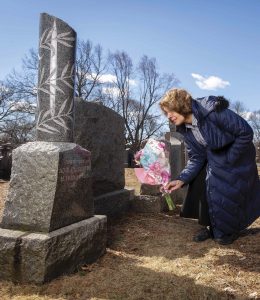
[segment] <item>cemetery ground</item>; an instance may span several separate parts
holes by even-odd
[[[74,275],[64,276],[43,285],[23,284],[16,284],[5,281],[0,282],[0,299],[5,300],[9,299],[16,300],[82,299],[200,299],[260,299],[260,218],[255,222],[247,233],[232,244],[227,246],[221,246],[210,240],[200,243],[192,242],[192,237],[199,228],[195,220],[182,219],[178,215],[179,206],[174,215],[170,215],[166,213],[154,214],[142,214],[130,213],[124,217],[108,224],[108,241],[106,254],[94,264],[82,266]],[[138,191],[139,187],[132,169],[126,169],[126,184],[133,187]],[[0,182],[0,217],[2,213],[4,198],[8,190],[8,182]]]

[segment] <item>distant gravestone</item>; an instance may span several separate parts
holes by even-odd
[[[183,137],[180,133],[176,132],[176,128],[175,124],[169,122],[170,132],[166,134],[165,138],[170,144],[170,156],[171,174],[171,178],[172,180],[176,179],[183,169],[184,169],[186,161],[186,152]],[[178,190],[173,193],[176,203],[182,203],[186,195],[187,189],[186,187],[182,187],[184,188]]]
[[[10,179],[12,162],[12,156],[11,151],[12,147],[10,143],[2,143],[4,144],[0,145],[0,179],[8,180]]]
[[[106,242],[106,216],[93,216],[94,212],[91,177],[91,159],[90,152],[82,147],[73,143],[74,107],[74,71],[76,34],[73,29],[61,20],[47,14],[42,14],[40,26],[38,94],[38,112],[36,126],[37,141],[25,144],[13,151],[13,165],[10,186],[4,209],[0,232],[0,279],[8,279],[20,282],[31,282],[42,283],[63,274],[74,272],[80,264],[89,263],[95,260],[105,252]]]

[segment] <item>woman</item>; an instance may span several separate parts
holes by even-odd
[[[253,131],[246,121],[228,108],[229,103],[225,98],[212,96],[197,99],[193,99],[187,91],[179,89],[172,89],[164,96],[160,103],[161,108],[171,122],[175,123],[177,129],[184,137],[186,143],[189,160],[186,166],[176,180],[169,182],[166,188],[171,191],[177,190],[185,184],[189,184],[188,194],[182,210],[182,217],[197,217],[202,225],[210,227],[203,230],[193,239],[198,242],[211,237],[220,244],[230,244],[239,237],[239,232],[247,227],[260,216],[260,184],[255,159],[256,155],[253,143]]]

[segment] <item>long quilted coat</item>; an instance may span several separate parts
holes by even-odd
[[[178,178],[187,184],[193,180],[206,162],[207,168],[206,185],[210,219],[215,238],[220,238],[224,235],[235,233],[244,229],[260,216],[260,184],[255,159],[255,148],[252,142],[253,136],[253,131],[247,122],[241,117],[232,111],[228,109],[228,102],[222,97],[209,96],[211,97],[201,98],[192,101],[192,111],[198,122],[199,129],[207,144],[206,148],[198,143],[194,137],[190,129],[186,129],[185,125],[177,126],[177,130],[183,135],[186,143],[189,159],[187,165]]]

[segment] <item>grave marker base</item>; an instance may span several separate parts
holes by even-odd
[[[73,273],[79,269],[81,265],[93,262],[105,253],[106,246],[107,226],[107,220],[105,216],[95,215],[95,216],[59,229],[49,233],[35,233],[18,231],[7,229],[0,229],[0,279],[23,283],[43,283],[51,280],[61,275]]]

